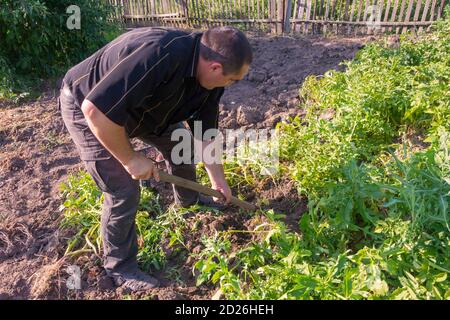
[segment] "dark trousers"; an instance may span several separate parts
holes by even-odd
[[[139,181],[133,179],[124,168],[100,143],[89,128],[80,107],[68,89],[62,87],[59,101],[62,118],[69,133],[75,144],[86,169],[103,193],[104,197],[101,219],[101,234],[103,242],[104,258],[104,267],[109,275],[113,275],[117,272],[133,271],[138,267],[136,258],[138,250],[135,220],[137,210],[140,199],[140,188]],[[178,142],[171,141],[170,137],[173,130],[184,126],[180,123],[169,127],[161,136],[149,135],[137,137],[143,141],[156,147],[164,157],[169,173],[194,181],[196,180],[195,164],[186,164],[174,165],[171,159],[171,150]],[[183,206],[187,206],[196,202],[198,198],[198,193],[190,190],[173,186],[175,202]]]

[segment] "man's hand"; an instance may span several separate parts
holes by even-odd
[[[212,189],[216,190],[220,192],[224,195],[225,199],[225,203],[228,204],[230,203],[232,195],[231,189],[230,188],[226,181],[224,179],[224,181],[217,183],[217,182],[212,185]],[[221,199],[214,197],[213,196],[213,200],[217,202]]]
[[[158,170],[154,164],[153,161],[147,158],[141,154],[136,151],[131,158],[127,161],[122,164],[126,170],[131,176],[134,180],[141,180],[139,179],[146,180],[152,178],[159,182],[159,175]]]
[[[221,159],[222,155],[217,153],[213,159],[206,158],[204,164],[205,164],[205,168],[209,176],[211,183],[213,189],[218,191],[222,193],[225,198],[225,203],[227,204],[231,201],[232,193],[230,187],[226,181],[223,166],[220,159]],[[204,156],[206,148],[211,144],[218,143],[222,140],[213,140],[211,141],[202,141],[201,144],[201,151]],[[213,197],[213,201],[219,201],[219,198]]]

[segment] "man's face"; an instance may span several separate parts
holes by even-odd
[[[216,62],[212,62],[207,65],[207,71],[202,78],[199,79],[200,85],[205,88],[209,90],[219,87],[225,87],[230,85],[237,81],[242,80],[248,72],[249,65],[243,65],[240,71],[236,74],[232,74],[224,75],[223,72],[223,68],[221,64]]]

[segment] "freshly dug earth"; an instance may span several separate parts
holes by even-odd
[[[84,255],[77,258],[62,258],[70,232],[58,230],[62,217],[59,185],[66,180],[68,175],[83,167],[57,110],[57,89],[50,88],[37,100],[17,105],[0,101],[1,122],[0,127],[0,299],[115,299],[130,298],[171,299],[210,299],[216,290],[210,286],[196,287],[191,270],[193,259],[169,259],[166,269],[155,274],[165,287],[148,292],[128,295],[122,288],[115,288],[102,269],[100,260],[94,255]],[[357,51],[372,38],[341,38],[250,36],[254,51],[254,62],[248,75],[245,79],[227,89],[220,105],[220,124],[222,129],[249,128],[271,128],[278,122],[303,112],[299,107],[298,89],[307,75],[319,75],[331,69],[343,69],[339,62],[352,59]],[[286,222],[293,231],[298,231],[298,220],[305,207],[305,201],[299,198],[292,184],[283,183],[276,186],[268,184],[263,186],[259,196],[268,200],[266,207],[287,214]],[[207,212],[189,217],[187,223],[200,223],[199,232],[209,234],[217,230],[250,228],[258,222],[244,218],[231,208],[218,217]],[[65,283],[69,276],[67,267],[74,264],[82,267],[82,290],[68,290]],[[164,206],[169,205],[172,199],[169,186],[158,184],[157,188],[164,198]],[[201,250],[195,236],[185,244],[194,253]],[[236,246],[252,239],[237,237],[234,241]],[[177,270],[177,276],[167,270]]]

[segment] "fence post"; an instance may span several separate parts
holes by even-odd
[[[410,21],[410,17],[414,4],[414,0],[410,0],[409,3],[406,14],[404,21],[404,22],[408,22]],[[405,33],[407,31],[408,27],[409,26],[405,25],[404,26],[402,30],[402,33]]]
[[[190,27],[190,20],[189,16],[187,0],[179,0],[179,2],[182,8],[183,12],[185,16],[185,26]]]
[[[284,10],[284,0],[277,0],[277,10],[276,8],[277,16],[277,33],[280,34],[283,32],[283,28]]]
[[[284,13],[285,11],[284,20],[284,28],[283,32],[285,33],[289,33],[290,31],[290,22],[292,6],[292,0],[286,0],[284,1],[285,5],[285,8]]]
[[[276,25],[275,21],[277,16],[276,13],[276,0],[268,0],[269,4],[269,16],[271,29],[271,33],[274,34],[276,33]]]

